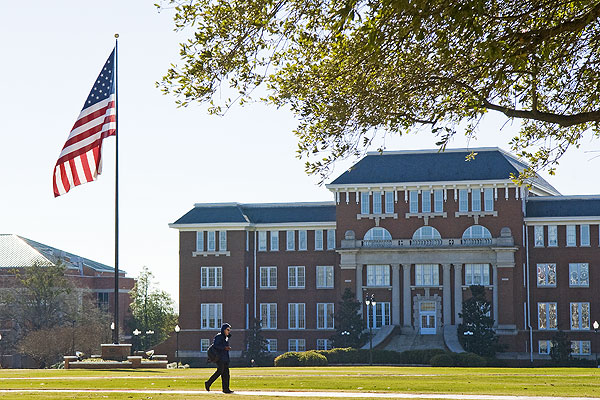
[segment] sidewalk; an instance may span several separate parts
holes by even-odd
[[[461,400],[588,400],[595,399],[600,400],[600,397],[561,397],[539,396],[514,396],[492,395],[469,395],[447,394],[422,394],[404,393],[360,392],[338,392],[294,391],[235,391],[234,395],[228,395],[233,397],[237,395],[250,396],[262,396],[305,398],[342,398],[365,399],[438,399]],[[150,394],[184,394],[198,396],[220,394],[227,396],[217,391],[208,392],[197,390],[128,390],[124,389],[100,390],[35,389],[6,389],[0,391],[0,393],[63,393],[67,394],[82,393],[102,393],[106,394],[113,393]]]

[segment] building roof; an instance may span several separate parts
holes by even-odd
[[[498,148],[453,149],[448,149],[442,152],[435,150],[402,151],[369,153],[348,170],[328,185],[379,184],[391,183],[398,184],[420,182],[443,182],[505,180],[510,179],[511,173],[517,175],[528,166],[514,156]],[[542,178],[536,177],[531,183],[553,194],[560,194],[557,190]],[[466,162],[466,156],[472,152],[477,153],[474,159]]]
[[[37,263],[41,265],[47,265],[56,264],[60,259],[67,269],[79,269],[84,266],[88,267],[99,272],[110,272],[114,273],[114,268],[98,262],[61,250],[52,247],[14,234],[0,234],[0,268],[13,268],[28,267]]]
[[[232,223],[247,224],[264,224],[334,222],[336,221],[335,202],[315,202],[313,203],[275,203],[251,204],[229,203],[205,204],[195,204],[194,208],[177,220],[171,225]]]
[[[600,217],[600,195],[582,195],[578,196],[536,196],[528,198],[526,206],[526,218],[561,217]]]

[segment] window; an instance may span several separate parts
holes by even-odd
[[[390,325],[390,302],[376,302],[376,307],[369,306],[367,312],[368,319],[367,322],[367,327],[379,328],[384,325]]]
[[[430,213],[431,211],[431,191],[429,190],[423,190],[422,193],[422,212],[425,213]]]
[[[288,230],[286,233],[286,250],[291,251],[295,250],[295,231],[293,230]]]
[[[570,303],[571,326],[571,330],[590,330],[590,303],[584,302],[577,302],[575,303]]]
[[[465,285],[469,286],[474,285],[489,285],[490,283],[489,264],[465,264]]]
[[[571,247],[572,246],[576,246],[576,226],[574,225],[568,225],[566,226],[567,246]]]
[[[538,303],[538,329],[543,330],[557,330],[557,303],[553,302],[551,303]]]
[[[227,249],[227,232],[225,231],[219,231],[219,251],[226,251]]]
[[[260,267],[260,288],[277,288],[277,267]]]
[[[569,263],[569,287],[589,287],[589,265],[586,263]]]
[[[423,226],[416,230],[413,235],[412,239],[414,240],[423,239],[441,239],[441,236],[438,230],[430,226]]]
[[[331,350],[332,348],[332,343],[331,339],[317,339],[317,350]]]
[[[556,264],[537,264],[537,287],[556,287],[557,278],[556,271]]]
[[[98,292],[97,295],[97,306],[100,310],[107,311],[109,310],[109,292]]]
[[[438,264],[415,264],[415,286],[439,286],[439,268]]]
[[[279,247],[279,231],[271,231],[270,234],[270,250],[273,251],[278,251]]]
[[[462,236],[463,239],[469,239],[486,238],[490,238],[492,237],[490,231],[486,228],[480,225],[474,225],[466,229]]]
[[[216,232],[214,231],[209,231],[207,232],[208,236],[208,240],[207,251],[213,251],[213,253],[216,249]]]
[[[288,329],[305,329],[305,303],[288,303]]]
[[[369,230],[364,236],[364,240],[392,240],[391,234],[384,228],[378,227],[374,227]]]
[[[434,191],[434,212],[439,213],[443,212],[443,190],[439,189],[435,190]]]
[[[473,189],[471,193],[472,207],[472,211],[481,211],[481,189]]]
[[[580,246],[590,246],[590,226],[586,224],[582,225],[580,225]]]
[[[485,188],[484,191],[484,209],[486,212],[495,210],[494,209],[493,194],[493,188]]]
[[[219,329],[222,324],[222,303],[205,303],[201,305],[201,329]]]
[[[207,351],[209,347],[211,342],[210,339],[201,339],[200,344],[200,351],[203,352],[207,352]]]
[[[334,288],[334,270],[333,266],[316,266],[316,286],[319,290],[319,288]]]
[[[409,212],[412,213],[418,213],[418,191],[411,190],[410,192],[409,190]]]
[[[317,303],[317,329],[334,329],[334,303]]]
[[[262,329],[277,329],[277,303],[260,303],[260,313],[261,325]]]
[[[288,266],[288,288],[305,288],[305,266]]]
[[[388,214],[393,214],[394,212],[394,201],[395,193],[393,192],[385,192],[385,213]]]
[[[306,350],[305,339],[289,339],[288,342],[288,351],[298,352],[302,352]]]
[[[323,250],[323,230],[315,230],[315,250]]]
[[[539,341],[538,342],[538,349],[539,354],[544,354],[548,355],[550,354],[550,350],[552,346],[552,341],[550,340],[541,340]]]
[[[467,212],[468,210],[468,194],[467,189],[459,189],[459,212]]]
[[[377,191],[373,193],[373,214],[382,214],[382,193]]]
[[[246,231],[246,251],[249,251],[249,236],[250,236],[248,231]]]
[[[331,250],[335,249],[335,229],[328,229],[327,232],[327,250]]]
[[[544,247],[544,227],[542,226],[536,225],[538,226],[534,226],[534,246],[537,247]]]
[[[557,226],[555,225],[552,225],[548,226],[548,246],[551,247],[557,247],[558,245]]]
[[[367,265],[367,286],[390,286],[390,274],[389,265]]]
[[[209,288],[213,289],[218,288],[218,289],[222,288],[222,267],[201,267],[201,288]]]
[[[591,341],[571,341],[571,350],[572,350],[571,354],[574,355],[591,355]]]
[[[302,251],[306,251],[307,249],[307,231],[305,230],[299,230],[298,233],[298,250]]]
[[[267,343],[267,351],[270,352],[277,352],[277,339],[266,339]]]
[[[245,286],[247,290],[249,287],[249,276],[250,278],[249,268],[247,265],[245,269],[246,273],[245,280],[246,283]]]
[[[204,231],[197,231],[196,234],[196,251],[199,252],[203,252],[204,250]]]
[[[370,213],[369,196],[369,192],[361,192],[361,214],[368,214]]]
[[[265,231],[259,231],[258,234],[258,251],[266,251],[267,249],[267,232]]]

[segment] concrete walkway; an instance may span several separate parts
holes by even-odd
[[[480,395],[435,394],[393,393],[371,392],[344,392],[288,391],[236,391],[231,396],[241,395],[265,397],[263,396],[306,398],[345,398],[368,399],[438,399],[461,400],[600,400],[600,397],[566,397],[532,396]],[[199,396],[204,395],[219,394],[226,395],[216,391],[209,392],[196,390],[129,390],[125,389],[103,390],[94,390],[42,389],[3,389],[0,393],[62,393],[66,394],[99,393],[107,394],[114,393],[149,394],[179,394]]]

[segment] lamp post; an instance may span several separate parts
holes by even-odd
[[[179,325],[176,325],[174,329],[176,334],[176,361],[177,369],[179,366],[179,353],[178,355],[179,347],[179,335],[180,329]]]
[[[369,365],[373,365],[372,346],[372,328],[374,324],[375,320],[374,315],[373,317],[373,321],[374,322],[370,323],[369,318],[369,306],[372,305],[373,307],[373,314],[374,314],[376,302],[375,301],[374,295],[372,293],[371,295],[367,294],[366,297],[365,302],[367,310],[367,323],[369,327],[370,350],[369,355]]]
[[[597,320],[595,322],[594,320],[593,326],[595,333],[595,336],[597,336],[596,333],[597,334],[600,327],[600,325]],[[600,347],[600,346],[598,346],[598,341],[596,341],[596,346],[597,344],[595,351],[596,349],[596,363],[598,368],[600,368],[600,364],[598,364],[598,354],[600,349],[598,347]]]
[[[72,349],[71,354],[74,354],[75,352],[74,347],[75,349],[75,325],[76,321],[74,320],[72,320]]]
[[[344,347],[348,347],[347,341],[350,334],[350,332],[348,331],[343,331],[340,333],[343,339],[344,345]]]
[[[133,353],[135,356],[135,351],[138,350],[138,338],[141,333],[142,332],[137,329],[137,328],[132,332],[133,334],[135,339],[134,348],[134,353]]]

